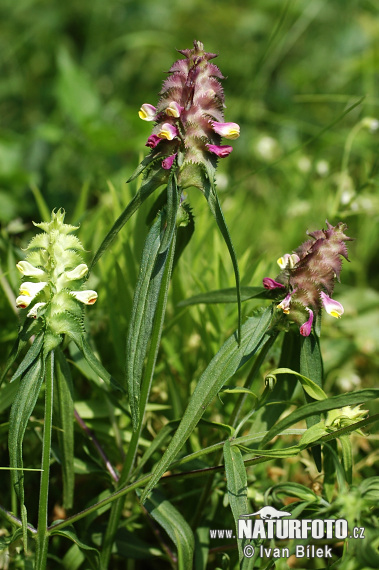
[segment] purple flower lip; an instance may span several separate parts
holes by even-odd
[[[232,147],[228,145],[220,145],[206,144],[208,151],[216,155],[221,158],[227,157],[233,150],[233,147]]]
[[[295,291],[288,293],[284,299],[276,307],[282,309],[285,314],[289,314],[290,310],[290,306],[291,298],[292,295]]]
[[[154,148],[155,148],[162,139],[155,134],[153,134],[149,136],[145,145],[153,149]]]
[[[284,288],[285,286],[271,278],[270,278],[267,277],[263,279],[263,287],[268,290],[280,288]]]
[[[175,159],[177,155],[177,153],[174,154],[169,156],[165,158],[162,162],[162,168],[166,170],[172,169],[171,168]]]
[[[313,319],[313,312],[311,309],[307,308],[306,308],[309,313],[309,318],[300,328],[300,333],[301,335],[306,337],[310,335],[312,327]]]

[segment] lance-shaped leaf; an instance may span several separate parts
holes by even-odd
[[[167,258],[168,249],[163,253],[159,253],[164,237],[165,215],[160,213],[147,236],[142,256],[140,271],[134,294],[132,312],[130,320],[127,339],[126,358],[126,371],[129,400],[132,416],[133,428],[137,430],[139,419],[139,405],[142,374],[144,361],[152,332],[154,319]]]
[[[196,426],[208,406],[230,377],[270,338],[266,334],[270,326],[272,318],[272,308],[270,307],[260,314],[249,319],[242,327],[241,343],[238,343],[236,332],[229,338],[212,360],[201,376],[184,413],[182,420],[165,453],[155,468],[154,473],[142,496],[142,500],[145,500],[148,494],[154,487],[182,447]]]
[[[64,508],[69,509],[73,507],[74,485],[74,423],[73,386],[70,368],[60,348],[57,348],[55,352],[56,356],[55,365],[55,370],[56,388],[54,392],[57,415],[57,423],[60,429],[57,431],[59,447],[61,458],[63,485],[63,504]]]
[[[21,505],[21,515],[23,526],[23,535],[26,549],[27,523],[27,515],[24,503],[24,488],[22,468],[23,469],[22,448],[25,431],[30,417],[34,409],[41,387],[44,375],[44,362],[40,356],[30,367],[20,382],[19,388],[12,406],[10,414],[8,439],[10,462],[10,467],[18,469],[11,472],[12,481],[20,501]]]
[[[153,518],[166,532],[177,548],[178,562],[178,570],[187,570],[192,568],[194,548],[194,537],[191,529],[188,523],[174,506],[160,493],[154,492],[145,503],[145,507]]]
[[[40,323],[32,319],[27,318],[21,328],[20,328],[18,336],[10,354],[0,378],[0,385],[1,385],[7,373],[17,358],[20,352],[27,343],[31,336],[37,332],[40,328]]]
[[[13,375],[10,381],[12,382],[21,376],[37,358],[41,351],[44,341],[44,335],[42,332],[34,341],[32,345],[26,354],[24,358]]]
[[[306,376],[318,386],[322,392],[323,376],[323,365],[320,347],[319,337],[312,332],[308,337],[302,337],[301,341],[300,360],[300,373]],[[321,448],[319,447],[312,448],[312,454],[317,468],[320,472],[322,468],[321,453]],[[302,383],[306,399],[309,403],[315,399],[319,399],[315,394],[310,392],[308,388]],[[306,418],[307,427],[309,428],[318,423],[321,419],[319,415],[314,417]]]

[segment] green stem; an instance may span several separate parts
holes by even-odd
[[[36,555],[35,570],[45,570],[47,557],[49,534],[47,529],[48,515],[49,470],[50,466],[51,442],[53,398],[54,362],[54,353],[52,350],[48,356],[46,362],[45,391],[45,411],[41,468],[42,468],[40,487],[38,525],[36,539]]]
[[[245,383],[244,387],[250,389],[257,374],[268,352],[274,343],[279,333],[278,331],[271,335],[257,356]],[[210,496],[215,476],[217,472],[213,471],[208,478],[202,493],[193,519],[192,526],[193,530],[197,527],[204,508]],[[245,402],[248,395],[245,393],[241,393],[235,405],[229,421],[230,425],[235,428],[239,420]],[[221,450],[214,461],[214,465],[217,466],[222,461],[223,451]]]
[[[131,476],[138,448],[138,444],[143,425],[145,410],[149,398],[155,365],[158,353],[163,325],[165,311],[167,303],[168,287],[171,276],[176,240],[176,233],[174,233],[162,281],[154,320],[154,324],[150,347],[143,380],[141,387],[139,422],[136,431],[133,432],[126,457],[118,484],[119,489],[123,487],[129,480]],[[113,504],[108,524],[102,545],[101,560],[101,570],[107,570],[109,566],[109,561],[111,554],[112,547],[119,523],[124,503],[124,499],[120,498]]]

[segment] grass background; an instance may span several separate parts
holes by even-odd
[[[191,48],[194,38],[203,42],[206,50],[220,54],[216,62],[225,76],[226,120],[241,124],[241,135],[230,158],[220,161],[218,179],[220,197],[239,260],[243,285],[260,285],[263,277],[277,275],[276,259],[305,241],[305,232],[342,220],[349,224],[348,234],[357,239],[349,246],[351,263],[344,263],[341,285],[337,284],[334,297],[345,306],[345,315],[338,321],[324,317],[322,346],[325,368],[325,388],[329,395],[377,385],[379,344],[379,270],[378,123],[379,4],[374,0],[291,0],[219,1],[95,0],[56,2],[45,0],[2,0],[0,7],[0,273],[3,294],[0,298],[0,360],[2,365],[17,334],[18,316],[13,304],[20,283],[15,264],[33,231],[32,221],[40,221],[53,208],[65,207],[67,223],[80,223],[79,235],[91,258],[112,223],[136,191],[135,183],[129,186],[125,182],[145,154],[150,125],[139,120],[137,112],[143,102],[155,103],[165,73],[178,56],[174,49]],[[153,436],[167,420],[179,417],[200,373],[236,325],[236,306],[203,306],[180,309],[177,303],[193,294],[234,285],[231,264],[202,194],[191,188],[188,198],[195,215],[196,231],[175,272],[159,362],[144,437]],[[97,305],[87,310],[88,327],[101,360],[117,378],[123,374],[126,330],[142,247],[148,229],[145,220],[153,199],[131,220],[93,272],[91,286],[100,293]],[[92,375],[74,352],[71,357],[75,364],[78,410],[100,436],[117,463],[117,450],[111,446],[115,433],[100,393],[92,390],[85,378]],[[358,478],[376,474],[376,435],[368,442],[357,444]],[[79,487],[97,465],[78,434]],[[2,418],[2,465],[8,465],[5,435],[9,401],[0,398]],[[232,395],[211,409],[211,419],[221,420],[232,404]],[[32,458],[41,415],[37,409],[27,454]],[[244,303],[244,314],[250,314],[257,302]],[[266,367],[272,368],[277,356],[274,351]],[[7,483],[0,502],[7,503]],[[88,487],[83,502],[92,497]],[[200,445],[193,437],[190,445]]]

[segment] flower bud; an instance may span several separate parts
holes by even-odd
[[[268,290],[280,288],[284,288],[284,285],[278,282],[273,279],[269,278],[264,278],[263,280],[263,284],[264,288],[268,289]]]
[[[165,158],[162,162],[162,168],[166,170],[172,169],[171,168],[177,155],[177,153]]]

